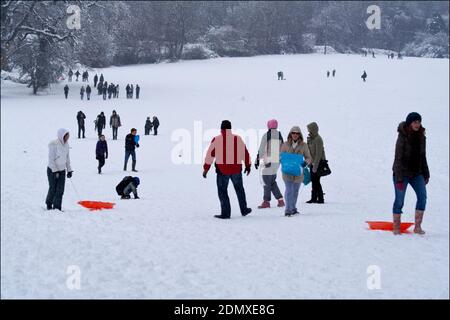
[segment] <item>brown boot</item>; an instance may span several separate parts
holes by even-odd
[[[281,207],[285,207],[285,203],[283,199],[281,198],[282,199],[278,199],[278,205],[276,206]]]
[[[270,202],[268,201],[263,201],[261,205],[257,207],[260,209],[269,208],[270,208]]]
[[[393,214],[393,234],[396,235],[401,235],[400,227],[401,223],[401,214]]]
[[[425,232],[421,227],[421,224],[423,219],[424,211],[418,210],[416,210],[415,215],[415,222],[414,233],[422,235],[426,233]]]

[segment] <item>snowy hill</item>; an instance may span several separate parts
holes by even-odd
[[[449,60],[409,58],[398,60],[335,54],[331,55],[311,54],[218,59],[155,65],[141,65],[101,69],[106,81],[120,84],[120,99],[103,101],[94,91],[92,101],[80,101],[78,92],[82,82],[71,82],[68,101],[63,96],[64,81],[54,86],[48,93],[35,97],[24,85],[1,81],[1,298],[449,298],[449,104]],[[293,125],[299,125],[306,137],[306,125],[314,120],[319,124],[332,174],[322,180],[326,205],[307,205],[311,186],[301,187],[298,205],[301,216],[285,218],[280,208],[256,209],[262,200],[262,186],[255,168],[244,180],[249,206],[254,210],[247,218],[240,216],[233,187],[228,188],[232,205],[232,220],[224,221],[212,218],[220,210],[213,169],[205,180],[201,177],[203,154],[223,119],[230,119],[234,131],[243,136],[254,159],[261,134],[270,118],[277,118],[284,137]],[[428,199],[423,226],[428,234],[395,236],[388,232],[367,230],[366,220],[390,220],[393,200],[392,169],[397,126],[411,110],[421,113],[427,133],[427,148],[431,179],[427,187]],[[71,159],[74,175],[66,183],[62,214],[43,210],[48,184],[46,174],[48,144],[61,126],[70,130]],[[135,126],[141,139],[137,155],[140,200],[119,200],[114,188],[123,177],[124,137]],[[105,131],[110,152],[101,176],[97,174],[95,155],[96,134],[93,122],[99,112],[104,111],[108,121],[114,108],[122,118],[118,141],[113,141],[109,126]],[[116,201],[115,209],[92,213],[77,204],[79,200]],[[68,266],[78,266],[81,273],[81,290],[71,290],[66,286]],[[156,114],[161,122],[159,136],[143,136],[145,118]],[[380,269],[381,289],[368,290],[368,268],[374,265]],[[81,109],[86,115],[87,139],[77,140],[76,114]],[[415,195],[409,187],[404,209],[403,221],[413,221]],[[140,84],[141,100],[125,100],[126,83]],[[189,149],[179,152],[182,133],[193,142]],[[277,81],[275,73],[283,70],[287,81]],[[326,78],[326,70],[337,70],[335,78]],[[367,83],[360,79],[364,69],[368,75]],[[278,181],[283,193],[284,185],[280,175]]]

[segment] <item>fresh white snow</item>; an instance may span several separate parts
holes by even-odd
[[[408,58],[391,60],[384,56],[334,55],[311,54],[218,59],[154,65],[141,65],[100,69],[106,81],[120,84],[120,98],[103,101],[94,88],[91,101],[79,101],[80,82],[72,82],[68,101],[63,94],[64,80],[38,96],[32,96],[30,88],[5,80],[1,85],[1,298],[370,298],[449,298],[449,59]],[[253,211],[249,216],[241,218],[232,184],[229,188],[233,219],[225,221],[212,218],[220,212],[213,167],[205,180],[202,176],[202,162],[194,150],[205,151],[223,119],[230,119],[235,132],[243,134],[254,160],[260,137],[253,132],[263,133],[270,118],[277,118],[284,137],[293,125],[300,125],[306,139],[306,125],[315,120],[319,125],[332,175],[322,179],[326,205],[307,205],[311,186],[301,187],[298,206],[303,215],[285,219],[282,208],[256,209],[262,200],[262,186],[255,168],[244,180],[248,202]],[[389,232],[367,230],[366,220],[390,220],[394,193],[391,170],[398,125],[410,111],[421,112],[427,135],[427,148],[431,179],[427,187],[428,201],[423,226],[427,233],[423,236],[409,234],[395,237]],[[48,183],[46,175],[48,144],[61,126],[70,130],[71,159],[74,175],[66,183],[62,214],[44,211]],[[124,138],[131,127],[136,127],[141,138],[137,156],[140,200],[120,200],[115,191],[116,184],[123,178]],[[108,122],[114,108],[122,118],[118,141],[112,141],[112,129],[105,129],[110,153],[101,176],[96,173],[95,147],[97,139],[93,121],[100,111],[104,111]],[[115,209],[91,212],[77,204],[79,200],[114,201]],[[156,114],[161,122],[158,136],[144,136],[145,118]],[[77,140],[76,114],[81,109],[86,115],[87,139]],[[402,220],[413,221],[415,195],[409,187]],[[141,99],[125,100],[126,83],[141,85]],[[183,130],[191,135],[192,149],[179,152],[180,141],[176,134]],[[370,265],[378,267],[381,289],[370,290],[366,283],[372,277]],[[70,289],[70,265],[80,269],[80,290]],[[326,70],[337,70],[336,78],[326,78]],[[276,73],[283,70],[286,81],[276,81]],[[365,69],[369,76],[364,84],[360,76]],[[279,174],[278,182],[283,193],[284,185]],[[188,162],[193,164],[176,164],[173,159]],[[91,84],[95,71],[90,71]]]

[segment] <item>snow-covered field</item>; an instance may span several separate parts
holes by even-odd
[[[68,101],[63,98],[63,82],[35,98],[25,86],[2,80],[1,105],[1,298],[449,298],[449,61],[445,59],[417,59],[389,60],[384,56],[363,58],[355,55],[311,55],[225,58],[169,64],[116,67],[95,71],[104,73],[106,81],[120,84],[120,99],[102,101],[94,90],[92,101],[80,101],[78,92],[82,82],[72,82]],[[284,137],[292,126],[299,124],[306,138],[306,125],[313,120],[318,123],[333,174],[323,179],[326,205],[308,205],[310,186],[301,188],[298,206],[303,215],[285,219],[282,208],[256,209],[262,200],[262,186],[255,168],[244,180],[248,202],[253,211],[248,217],[240,217],[234,189],[229,185],[233,219],[225,221],[212,218],[220,210],[213,168],[205,181],[202,177],[202,164],[195,150],[206,150],[212,135],[223,119],[229,119],[238,133],[243,134],[254,158],[256,154],[255,132],[264,132],[267,119],[277,118]],[[421,112],[427,133],[427,149],[431,178],[428,187],[428,202],[424,220],[425,237],[410,234],[395,237],[389,232],[367,230],[366,220],[390,220],[393,199],[392,164],[398,123],[411,111]],[[66,183],[62,214],[43,210],[48,184],[46,174],[48,144],[61,126],[71,131],[71,157],[74,174]],[[124,136],[135,126],[142,139],[137,154],[140,200],[119,200],[114,187],[123,177]],[[102,110],[108,119],[114,108],[121,117],[123,126],[119,130],[119,140],[113,142],[109,126],[106,131],[110,152],[102,176],[96,173],[94,118]],[[115,201],[116,209],[92,213],[76,203],[82,200]],[[145,117],[157,115],[161,122],[159,136],[143,136]],[[77,140],[76,114],[81,109],[86,114],[87,140]],[[403,221],[413,221],[415,195],[409,187],[404,212]],[[140,84],[141,100],[125,100],[124,89],[127,83]],[[71,275],[71,266],[79,267],[81,288],[73,290],[66,284]],[[179,152],[179,135],[184,131],[192,140],[191,149]],[[381,288],[370,290],[366,282],[374,277],[372,270],[378,270]],[[284,70],[286,81],[276,81],[277,70]],[[336,78],[326,78],[326,70],[337,69]],[[364,69],[368,74],[367,83],[360,79]],[[278,181],[284,193],[284,185],[280,176]]]

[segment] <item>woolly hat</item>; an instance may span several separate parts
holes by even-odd
[[[269,120],[267,123],[268,130],[269,129],[277,129],[278,127],[278,123],[276,119],[271,119],[273,120]]]
[[[227,120],[223,120],[221,124],[221,130],[231,129],[231,122]]]
[[[422,118],[420,114],[416,112],[412,112],[408,114],[406,120],[406,125],[409,127],[413,122],[418,120],[419,121],[421,122],[422,120]]]

